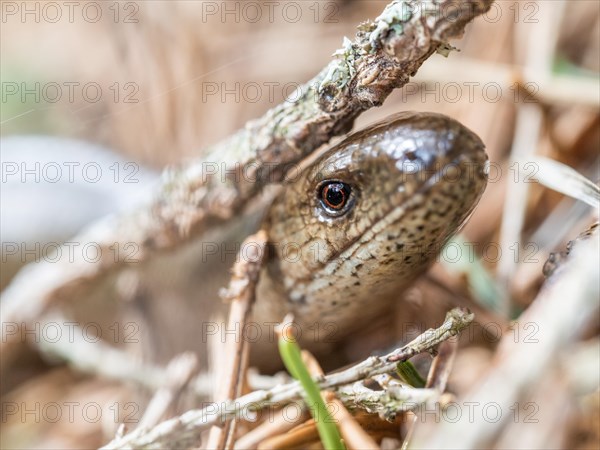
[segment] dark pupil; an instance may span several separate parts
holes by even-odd
[[[331,183],[323,187],[322,196],[324,203],[330,208],[338,210],[342,208],[347,200],[349,192],[349,188],[342,183]]]
[[[344,200],[345,195],[341,187],[337,186],[332,186],[327,189],[327,195],[326,197],[329,204],[333,206],[338,206],[342,204]]]

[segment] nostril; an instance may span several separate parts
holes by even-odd
[[[418,158],[415,151],[414,150],[410,150],[408,151],[407,151],[405,156],[408,161],[413,161],[417,159]]]
[[[404,174],[408,175],[421,173],[427,166],[421,159],[406,159],[404,158],[396,162],[396,166],[399,171]]]
[[[485,148],[479,137],[465,127],[461,126],[460,130],[454,130],[451,139],[445,139],[446,143],[446,151],[440,154],[441,157],[439,163],[443,167],[445,175],[454,180],[467,176],[472,177],[484,170],[484,164],[487,159],[485,152]],[[465,173],[460,176],[456,175],[452,172],[458,170]]]

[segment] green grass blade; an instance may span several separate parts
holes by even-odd
[[[317,385],[312,378],[302,359],[300,349],[293,337],[280,335],[278,343],[280,355],[289,373],[300,382],[306,394],[307,402],[311,414],[315,421],[320,438],[325,449],[330,450],[338,449],[345,450],[340,434],[331,415],[328,410]]]

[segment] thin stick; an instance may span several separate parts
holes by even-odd
[[[169,376],[165,368],[140,361],[121,349],[112,347],[101,340],[97,342],[88,342],[80,337],[86,335],[74,322],[56,313],[52,312],[43,318],[41,325],[50,324],[54,327],[59,327],[61,339],[52,342],[41,339],[35,344],[38,350],[53,359],[59,359],[65,362],[75,370],[115,380],[124,383],[132,383],[154,392],[167,384]],[[212,375],[208,373],[199,373],[185,388],[186,394],[204,398],[210,396],[213,391]],[[278,384],[288,381],[289,377],[282,373],[272,376],[261,375],[254,371],[249,371],[248,380],[250,387],[254,389],[269,389]]]
[[[53,359],[59,359],[67,362],[70,366],[79,371],[125,382],[132,382],[152,391],[158,390],[168,382],[169,375],[164,368],[137,360],[123,350],[112,347],[101,340],[97,342],[91,342],[84,339],[85,333],[77,324],[56,312],[52,311],[41,320],[40,326],[51,326],[58,329],[60,339],[50,341],[46,339],[40,339],[35,345],[39,351]]]
[[[222,296],[231,303],[227,329],[234,329],[238,331],[223,343],[228,366],[219,368],[219,372],[225,377],[221,385],[214,400],[218,402],[226,402],[240,396],[247,367],[249,346],[247,341],[244,337],[249,316],[255,300],[255,289],[262,265],[267,236],[265,230],[261,230],[255,234],[248,237],[243,243],[241,248],[246,249],[238,254],[238,258],[232,270],[232,277],[228,289]],[[223,427],[216,427],[212,429],[207,447],[216,449],[233,448],[233,436],[235,432],[235,420],[230,418],[225,420]]]
[[[321,444],[316,424],[313,418],[310,419],[290,430],[287,433],[274,436],[259,443],[258,448],[259,450],[284,449],[292,449],[313,448],[313,443]]]
[[[255,449],[258,445],[274,436],[280,435],[305,422],[310,419],[310,415],[304,405],[300,403],[295,403],[288,405],[275,413],[275,417],[271,419],[267,419],[257,427],[245,434],[236,441],[234,448],[238,450],[244,450]]]
[[[167,369],[168,381],[166,385],[157,390],[146,408],[138,427],[147,428],[154,426],[164,417],[167,412],[176,402],[198,371],[199,367],[198,359],[194,353],[190,352],[186,352],[178,355],[169,362]]]

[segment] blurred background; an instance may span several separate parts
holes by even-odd
[[[25,263],[45,257],[89,223],[108,214],[126,212],[149,199],[164,167],[202,156],[204,150],[284,100],[299,85],[314,77],[329,61],[345,36],[352,38],[359,22],[379,16],[386,1],[333,0],[329,1],[235,2],[195,1],[109,2],[1,2],[2,19],[0,37],[2,199],[2,289]],[[448,57],[434,54],[405,88],[395,91],[380,108],[371,109],[358,118],[355,129],[402,110],[436,111],[456,118],[482,137],[496,173],[462,236],[473,243],[485,269],[511,298],[511,319],[528,308],[543,282],[542,268],[549,253],[559,251],[594,221],[593,209],[535,184],[524,187],[515,182],[514,156],[544,155],[567,164],[596,183],[599,178],[600,114],[600,6],[596,0],[571,1],[500,1],[469,26]],[[200,323],[220,308],[202,303],[227,281],[228,260],[207,269],[197,243],[114,277],[87,298],[64,302],[61,314],[81,324],[95,323],[102,331],[102,342],[156,368],[163,368],[177,355],[190,351],[198,360],[198,372],[206,372],[208,358]],[[113,437],[119,424],[131,418],[127,428],[136,427],[152,394],[152,383],[125,376],[122,380],[68,366],[63,359],[45,354],[42,347],[29,346],[8,366],[2,367],[2,448],[78,448],[99,446]],[[480,321],[498,320],[499,308],[482,303],[467,287],[464,274],[448,271],[438,265],[431,271],[449,290],[422,280],[388,317],[343,351],[347,362],[398,340],[411,338],[401,324],[416,323],[422,329],[440,321],[448,307],[458,303],[452,292],[473,298]],[[567,420],[545,438],[557,447],[598,448],[600,407],[597,388],[569,400]],[[449,388],[460,395],[488,368],[499,338],[480,337],[463,341]],[[485,257],[482,250],[514,236],[517,257]],[[202,401],[202,396],[186,395],[167,414],[180,413]],[[597,339],[600,320],[595,319],[583,332],[588,339]],[[517,214],[517,229],[512,228],[506,214]],[[60,418],[48,405],[59,404]],[[76,405],[72,415],[66,413],[69,402]]]

